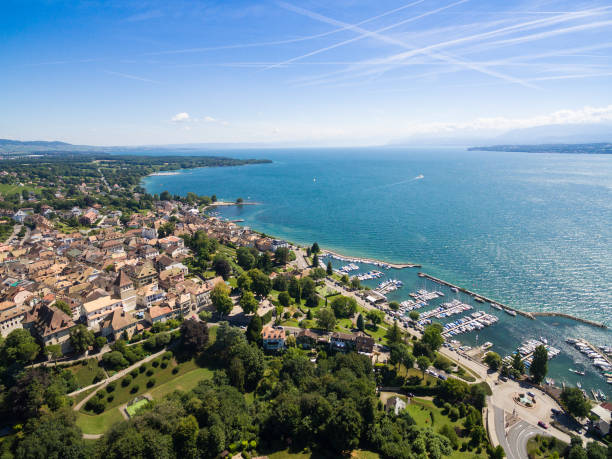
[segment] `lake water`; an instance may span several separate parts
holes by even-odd
[[[149,192],[216,194],[220,199],[257,201],[260,205],[223,208],[224,217],[244,220],[246,226],[305,245],[317,241],[321,246],[347,255],[421,264],[424,272],[523,310],[563,312],[612,325],[612,156],[600,155],[531,154],[487,152],[468,152],[463,148],[366,148],[362,149],[304,149],[223,151],[223,155],[241,158],[252,157],[272,159],[274,163],[241,167],[192,169],[178,175],[148,177],[144,184]],[[610,392],[610,387],[583,356],[562,342],[565,337],[585,337],[598,344],[612,344],[612,333],[563,319],[543,318],[533,321],[474,304],[501,317],[499,323],[478,333],[479,342],[491,341],[502,356],[513,351],[522,339],[544,336],[564,353],[550,362],[552,378],[573,383],[577,379],[567,368],[587,369],[582,385],[588,390],[589,384]],[[401,301],[425,281],[416,276],[416,270],[404,269],[387,274],[404,281],[406,286],[388,296]],[[476,332],[460,337],[465,343],[476,343]]]

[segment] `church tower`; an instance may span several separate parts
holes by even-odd
[[[123,305],[123,309],[127,312],[136,309],[137,299],[133,283],[129,276],[121,269],[114,283],[114,287],[115,295],[121,298]]]

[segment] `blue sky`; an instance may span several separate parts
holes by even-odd
[[[476,136],[548,124],[612,121],[612,4],[608,1],[434,0],[391,1],[383,0],[242,1],[126,0],[53,1],[3,0],[0,4],[0,137],[23,139],[56,139],[76,143],[110,145],[216,142],[285,142],[359,145],[383,143],[397,139],[453,135]]]

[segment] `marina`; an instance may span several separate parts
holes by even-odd
[[[496,316],[479,311],[476,311],[470,315],[453,322],[446,324],[442,333],[442,336],[446,338],[460,334],[482,329],[494,324],[499,320]]]
[[[612,359],[606,354],[605,350],[610,350],[608,346],[602,346],[599,348],[584,339],[570,339],[565,340],[570,344],[571,344],[581,353],[590,359],[593,366],[599,370],[604,376],[608,384],[612,384],[612,378],[610,375],[612,371]],[[581,373],[571,369],[569,370],[577,374],[581,374]]]
[[[548,355],[548,361],[560,354],[560,350],[550,345],[547,339],[541,337],[538,339],[531,339],[523,342],[516,352],[519,354],[527,369],[530,367],[533,359],[533,354],[537,346],[543,346],[546,348]],[[513,355],[504,357],[503,361],[506,363],[511,364],[513,359]]]

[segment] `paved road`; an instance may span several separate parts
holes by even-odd
[[[508,459],[528,459],[527,450],[527,443],[530,438],[538,434],[544,434],[544,430],[524,421],[520,421],[512,426],[509,430],[507,440],[509,447],[506,452]]]

